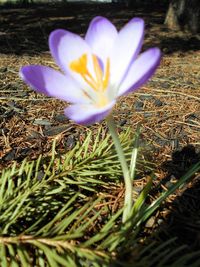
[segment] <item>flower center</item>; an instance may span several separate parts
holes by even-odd
[[[97,106],[100,107],[105,106],[108,102],[108,100],[106,96],[105,97],[105,92],[108,87],[110,72],[110,62],[108,57],[106,64],[105,72],[104,74],[99,64],[97,57],[94,55],[92,55],[92,60],[94,71],[94,77],[89,71],[87,65],[88,65],[88,61],[87,54],[83,54],[81,57],[76,60],[72,61],[70,64],[70,69],[75,72],[81,75],[81,76],[84,80],[97,94],[98,101],[97,102]],[[85,94],[89,97],[87,93]]]

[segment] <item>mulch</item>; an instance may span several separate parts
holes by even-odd
[[[77,140],[83,141],[89,130],[97,130],[99,124],[88,127],[77,125],[63,116],[63,108],[68,104],[37,94],[29,89],[20,79],[18,73],[21,66],[29,64],[41,64],[57,68],[49,53],[47,42],[49,33],[56,28],[64,28],[80,34],[84,34],[91,19],[97,15],[102,15],[107,17],[119,28],[131,18],[137,16],[144,18],[146,25],[146,35],[144,45],[144,49],[155,46],[160,47],[163,53],[161,65],[152,79],[144,87],[132,94],[119,100],[113,112],[120,132],[129,126],[134,130],[139,122],[142,126],[141,143],[145,148],[148,160],[156,164],[155,174],[161,180],[167,178],[164,186],[183,175],[191,165],[200,160],[200,64],[199,35],[193,36],[186,32],[170,31],[163,25],[166,7],[145,7],[129,9],[122,5],[110,4],[78,4],[54,5],[36,5],[25,8],[12,6],[2,8],[0,19],[0,116],[0,170],[11,165],[15,161],[19,164],[24,158],[35,159],[39,154],[47,155],[51,153],[52,140],[56,137],[58,141],[56,149],[64,153],[75,145]],[[181,196],[181,201],[188,199],[188,193],[192,198],[194,215],[199,206],[199,184],[196,177],[195,182],[189,184],[185,194]],[[195,219],[190,227],[194,238],[200,227],[199,220]],[[177,211],[177,205],[173,198],[168,203],[167,210]],[[185,208],[181,214],[181,218],[178,223],[187,219],[188,224],[188,213]],[[166,222],[170,218],[167,211]],[[195,244],[199,248],[198,238]],[[176,229],[176,234],[182,232]],[[186,202],[192,201],[190,197]]]

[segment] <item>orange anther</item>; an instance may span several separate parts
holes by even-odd
[[[99,63],[98,58],[94,55],[92,55],[93,66],[94,68],[95,77],[94,78],[88,70],[87,64],[88,62],[87,54],[83,54],[81,57],[76,60],[72,61],[70,64],[70,69],[75,72],[81,75],[85,82],[94,90],[98,92],[101,92],[107,89],[109,81],[110,71],[110,62],[108,58],[107,61],[105,72],[105,75],[104,75]]]

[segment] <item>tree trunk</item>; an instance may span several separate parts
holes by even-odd
[[[178,30],[188,30],[193,33],[197,33],[200,32],[200,0],[171,0],[167,13],[165,20],[165,24],[171,29]]]

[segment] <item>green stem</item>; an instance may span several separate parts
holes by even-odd
[[[122,220],[123,224],[124,223],[128,220],[131,212],[133,202],[132,187],[132,181],[130,175],[130,173],[125,157],[119,138],[117,133],[115,124],[112,115],[111,115],[107,117],[106,121],[115,146],[118,156],[121,166],[124,178],[125,186],[125,193],[124,206],[124,210]]]

